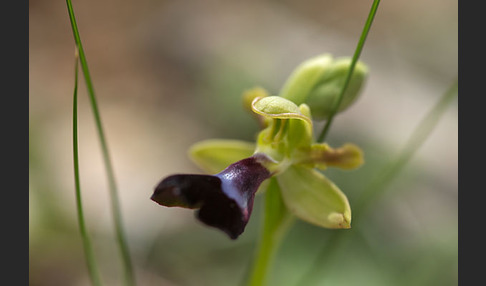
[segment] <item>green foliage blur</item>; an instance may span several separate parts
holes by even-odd
[[[254,141],[259,126],[252,114],[243,109],[241,94],[248,89],[259,85],[276,94],[292,70],[301,62],[326,51],[337,57],[352,56],[372,1],[149,1],[89,1],[72,1],[95,89],[119,188],[123,219],[139,285],[218,286],[240,286],[254,253],[261,220],[262,197],[257,197],[251,219],[244,234],[236,241],[229,240],[223,233],[199,224],[190,210],[160,207],[149,199],[159,179],[174,173],[201,173],[186,155],[190,145],[203,139],[220,138]],[[379,199],[372,203],[350,230],[323,229],[298,221],[283,242],[271,275],[270,285],[297,286],[305,279],[311,285],[385,285],[458,285],[457,165],[458,161],[457,104],[454,104],[413,159]],[[348,195],[351,207],[366,186],[401,149],[415,127],[457,76],[457,1],[382,1],[360,60],[367,64],[370,73],[362,94],[355,104],[335,118],[326,142],[335,147],[347,142],[357,143],[364,151],[365,165],[358,170],[346,171],[330,169],[324,172]],[[56,285],[89,285],[76,214],[72,153],[72,99],[74,79],[74,44],[67,11],[63,1],[29,1],[30,158],[29,175],[29,278],[31,286]],[[79,143],[81,184],[86,221],[105,285],[121,285],[121,261],[115,245],[106,177],[85,85],[79,84]],[[328,256],[320,254],[336,231],[344,231]],[[316,123],[316,133],[322,129],[323,123]]]

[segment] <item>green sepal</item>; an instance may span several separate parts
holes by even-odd
[[[254,143],[237,140],[215,139],[211,139],[207,140],[201,141],[191,146],[188,152],[190,157],[196,165],[206,172],[213,174],[219,173],[231,164],[249,157],[253,155],[256,147]]]
[[[350,228],[351,218],[351,210],[347,198],[335,184],[319,172],[311,168],[296,165],[292,165],[284,172],[276,177],[281,189],[283,199],[289,211],[299,218],[309,223],[327,228]]]

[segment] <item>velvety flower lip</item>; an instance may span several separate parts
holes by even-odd
[[[261,163],[267,157],[262,154],[255,154],[255,155],[232,164],[218,174],[214,175],[177,174],[169,176],[162,180],[156,187],[151,199],[161,205],[171,207],[175,206],[193,209],[199,209],[196,214],[199,220],[210,226],[218,228],[228,234],[231,239],[236,239],[244,230],[249,220],[253,206],[254,196],[260,185],[263,181],[272,175]]]

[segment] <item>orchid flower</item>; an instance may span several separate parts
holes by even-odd
[[[199,220],[208,225],[224,231],[230,238],[235,239],[243,232],[252,212],[254,198],[257,193],[264,192],[267,186],[264,182],[271,177],[275,177],[280,195],[287,210],[298,218],[312,224],[327,228],[351,228],[351,208],[346,196],[338,187],[321,172],[330,166],[347,170],[354,169],[363,164],[363,151],[353,143],[347,143],[338,148],[333,148],[327,144],[315,142],[313,135],[313,120],[311,112],[318,114],[319,119],[326,118],[342,84],[346,69],[349,68],[349,59],[333,59],[328,53],[305,62],[296,69],[284,86],[279,96],[273,96],[263,89],[259,87],[246,91],[243,96],[246,106],[255,114],[262,126],[255,143],[235,140],[211,139],[194,144],[189,151],[189,155],[199,167],[211,175],[176,174],[165,178],[156,187],[151,199],[161,205],[170,207],[174,206],[197,209],[196,214]],[[347,92],[339,110],[342,111],[354,102],[364,80],[367,70],[363,64],[359,62],[351,81],[351,91]]]

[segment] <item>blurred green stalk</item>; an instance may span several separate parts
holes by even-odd
[[[114,220],[116,236],[123,262],[124,270],[125,285],[135,285],[134,277],[130,255],[124,233],[118,197],[118,193],[107,145],[104,134],[101,122],[100,114],[98,110],[95,94],[88,67],[78,30],[72,5],[71,0],[66,0],[70,20],[75,42],[79,52],[79,58],[81,65],[90,99],[91,104],[100,141],[109,185],[111,203],[112,211],[112,215]]]
[[[263,225],[261,230],[261,234],[257,248],[255,260],[247,285],[252,286],[261,286],[266,285],[270,273],[270,269],[280,244],[287,231],[294,220],[294,216],[289,213],[286,208],[282,199],[278,184],[275,178],[272,178],[265,193],[263,220]]]
[[[456,97],[458,93],[458,83],[456,79],[455,81],[443,95],[433,108],[432,108],[422,120],[413,132],[404,147],[395,160],[391,161],[377,177],[370,184],[363,192],[358,200],[354,209],[354,213],[358,217],[362,216],[362,212],[366,210],[369,204],[375,201],[377,197],[383,193],[386,187],[398,174],[409,161],[422,144],[423,144],[439,121],[446,109]]]
[[[458,94],[458,86],[457,79],[451,86],[441,97],[437,103],[426,115],[415,129],[402,150],[394,160],[390,161],[366,187],[353,208],[353,217],[354,224],[358,226],[357,221],[362,219],[363,215],[370,205],[378,199],[386,190],[386,188],[391,181],[396,178],[399,173],[410,160],[419,148],[429,136],[449,106]],[[301,280],[297,285],[312,285],[311,280],[315,277],[317,273],[322,273],[325,269],[325,267],[335,253],[345,242],[351,236],[341,232],[332,232],[329,239],[319,253],[316,260],[311,268],[303,275]]]
[[[75,56],[75,80],[74,84],[73,107],[73,156],[74,166],[75,188],[79,230],[82,238],[85,255],[89,274],[92,284],[97,286],[102,285],[94,256],[94,254],[85,224],[81,194],[79,167],[78,145],[77,112],[77,100],[78,78],[78,71],[79,55],[78,50],[76,47]]]
[[[374,0],[369,15],[365,24],[353,56],[343,87],[340,93],[337,101],[334,105],[327,121],[323,129],[317,139],[317,142],[324,142],[325,138],[332,123],[334,117],[344,97],[344,95],[348,86],[358,60],[365,43],[368,34],[377,11],[380,1],[381,0]]]

